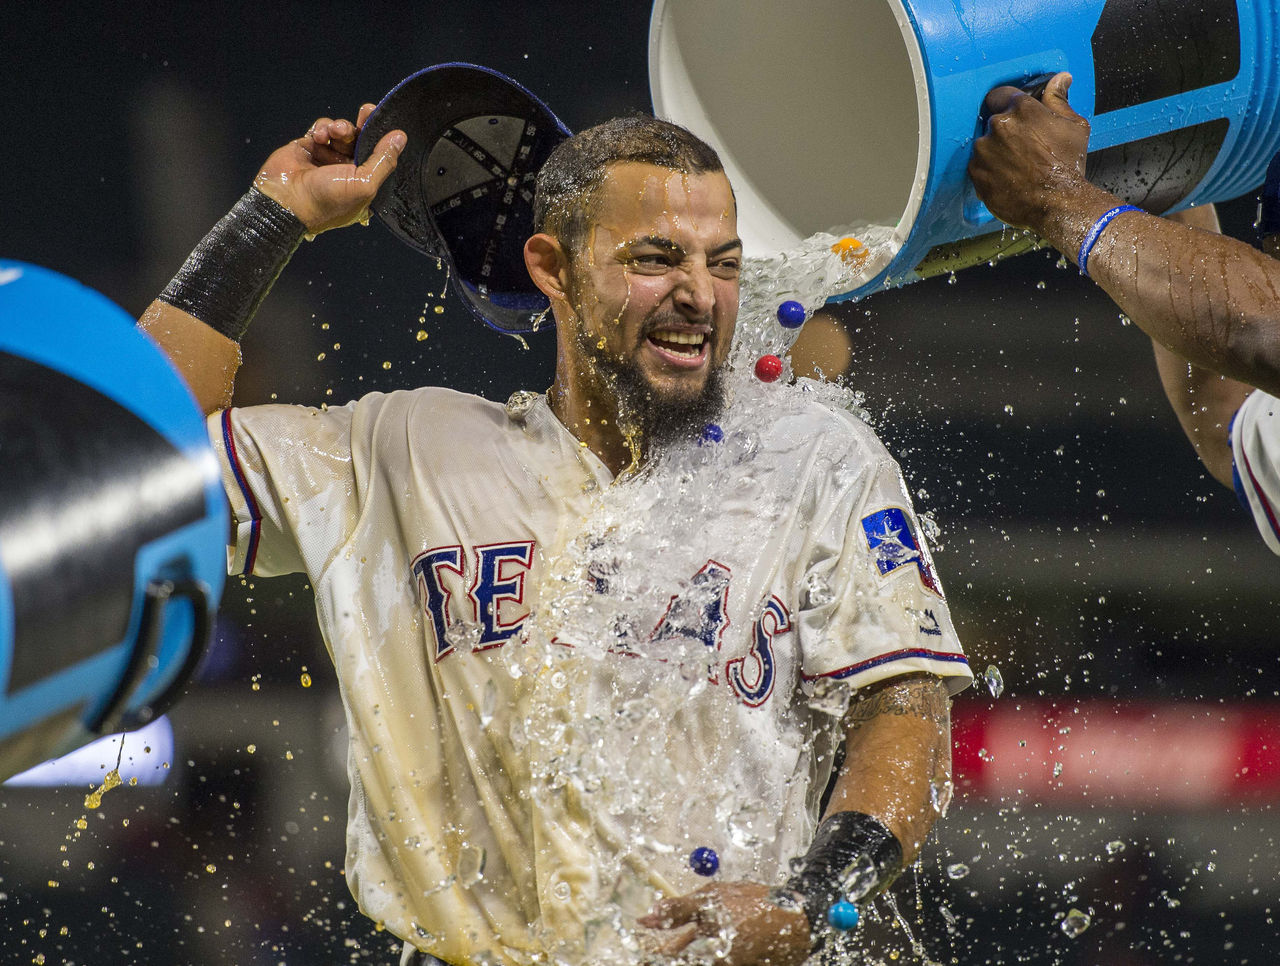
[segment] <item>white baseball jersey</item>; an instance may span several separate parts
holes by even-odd
[[[1231,434],[1236,492],[1241,502],[1252,514],[1263,539],[1273,552],[1280,554],[1280,400],[1261,391],[1255,391],[1244,402],[1234,418]]]
[[[335,410],[270,406],[228,411],[209,420],[238,527],[231,553],[232,572],[310,574],[323,636],[335,664],[350,731],[347,878],[365,913],[421,949],[453,964],[526,963],[549,953],[568,962],[625,962],[635,958],[635,922],[659,896],[687,893],[706,883],[690,869],[689,854],[700,845],[716,850],[722,878],[780,883],[788,874],[787,860],[807,850],[850,689],[913,671],[944,676],[957,691],[971,678],[898,467],[864,423],[790,386],[758,387],[735,401],[719,442],[675,446],[668,457],[619,480],[555,418],[544,397],[518,393],[506,407],[438,387],[370,396]]]

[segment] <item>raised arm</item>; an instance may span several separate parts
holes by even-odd
[[[160,345],[181,372],[204,412],[212,412],[230,405],[235,376],[241,361],[239,341],[257,308],[304,235],[308,237],[367,218],[368,205],[393,168],[406,141],[403,131],[388,132],[363,166],[352,163],[356,137],[375,105],[362,106],[356,124],[344,119],[319,118],[304,135],[272,153],[244,197],[199,245],[173,280],[143,314],[138,323]]]
[[[845,758],[817,834],[796,875],[779,891],[751,882],[713,884],[690,894],[661,901],[640,924],[673,931],[660,950],[673,955],[701,936],[711,936],[728,927],[734,931],[728,955],[719,961],[731,966],[794,966],[809,957],[817,933],[827,929],[826,911],[845,894],[841,876],[851,865],[863,870],[855,890],[859,899],[881,893],[916,856],[950,798],[950,702],[945,682],[931,675],[910,675],[869,687],[857,696],[846,717]]]
[[[1087,258],[1088,273],[1138,326],[1177,357],[1250,386],[1280,395],[1280,263],[1242,242],[1137,210],[1118,215],[1106,226]],[[994,214],[1011,225],[1033,229],[1074,261],[1091,230],[1103,215],[1124,203],[1119,198],[1089,183],[1084,175],[1090,125],[1067,104],[1070,75],[1060,73],[1051,81],[1040,101],[1013,88],[998,88],[988,96],[987,107],[991,114],[988,133],[977,140],[969,170],[979,194]]]

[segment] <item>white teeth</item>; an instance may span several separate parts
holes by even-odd
[[[705,341],[705,335],[701,333],[680,332],[669,330],[660,330],[652,334],[651,338],[662,341],[681,344],[700,345]]]

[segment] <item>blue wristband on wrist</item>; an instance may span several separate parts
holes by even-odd
[[[1142,209],[1136,206],[1127,204],[1112,208],[1099,217],[1086,235],[1080,247],[1077,259],[1080,274],[1088,276],[1087,265],[1090,253],[1111,221],[1120,214],[1131,211],[1141,211]]]

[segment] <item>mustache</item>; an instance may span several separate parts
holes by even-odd
[[[679,328],[689,325],[707,326],[711,331],[711,335],[715,333],[716,328],[710,314],[700,318],[693,319],[679,314],[669,313],[663,313],[662,315],[651,317],[645,323],[640,333],[641,340],[647,338],[655,332],[665,329]]]

